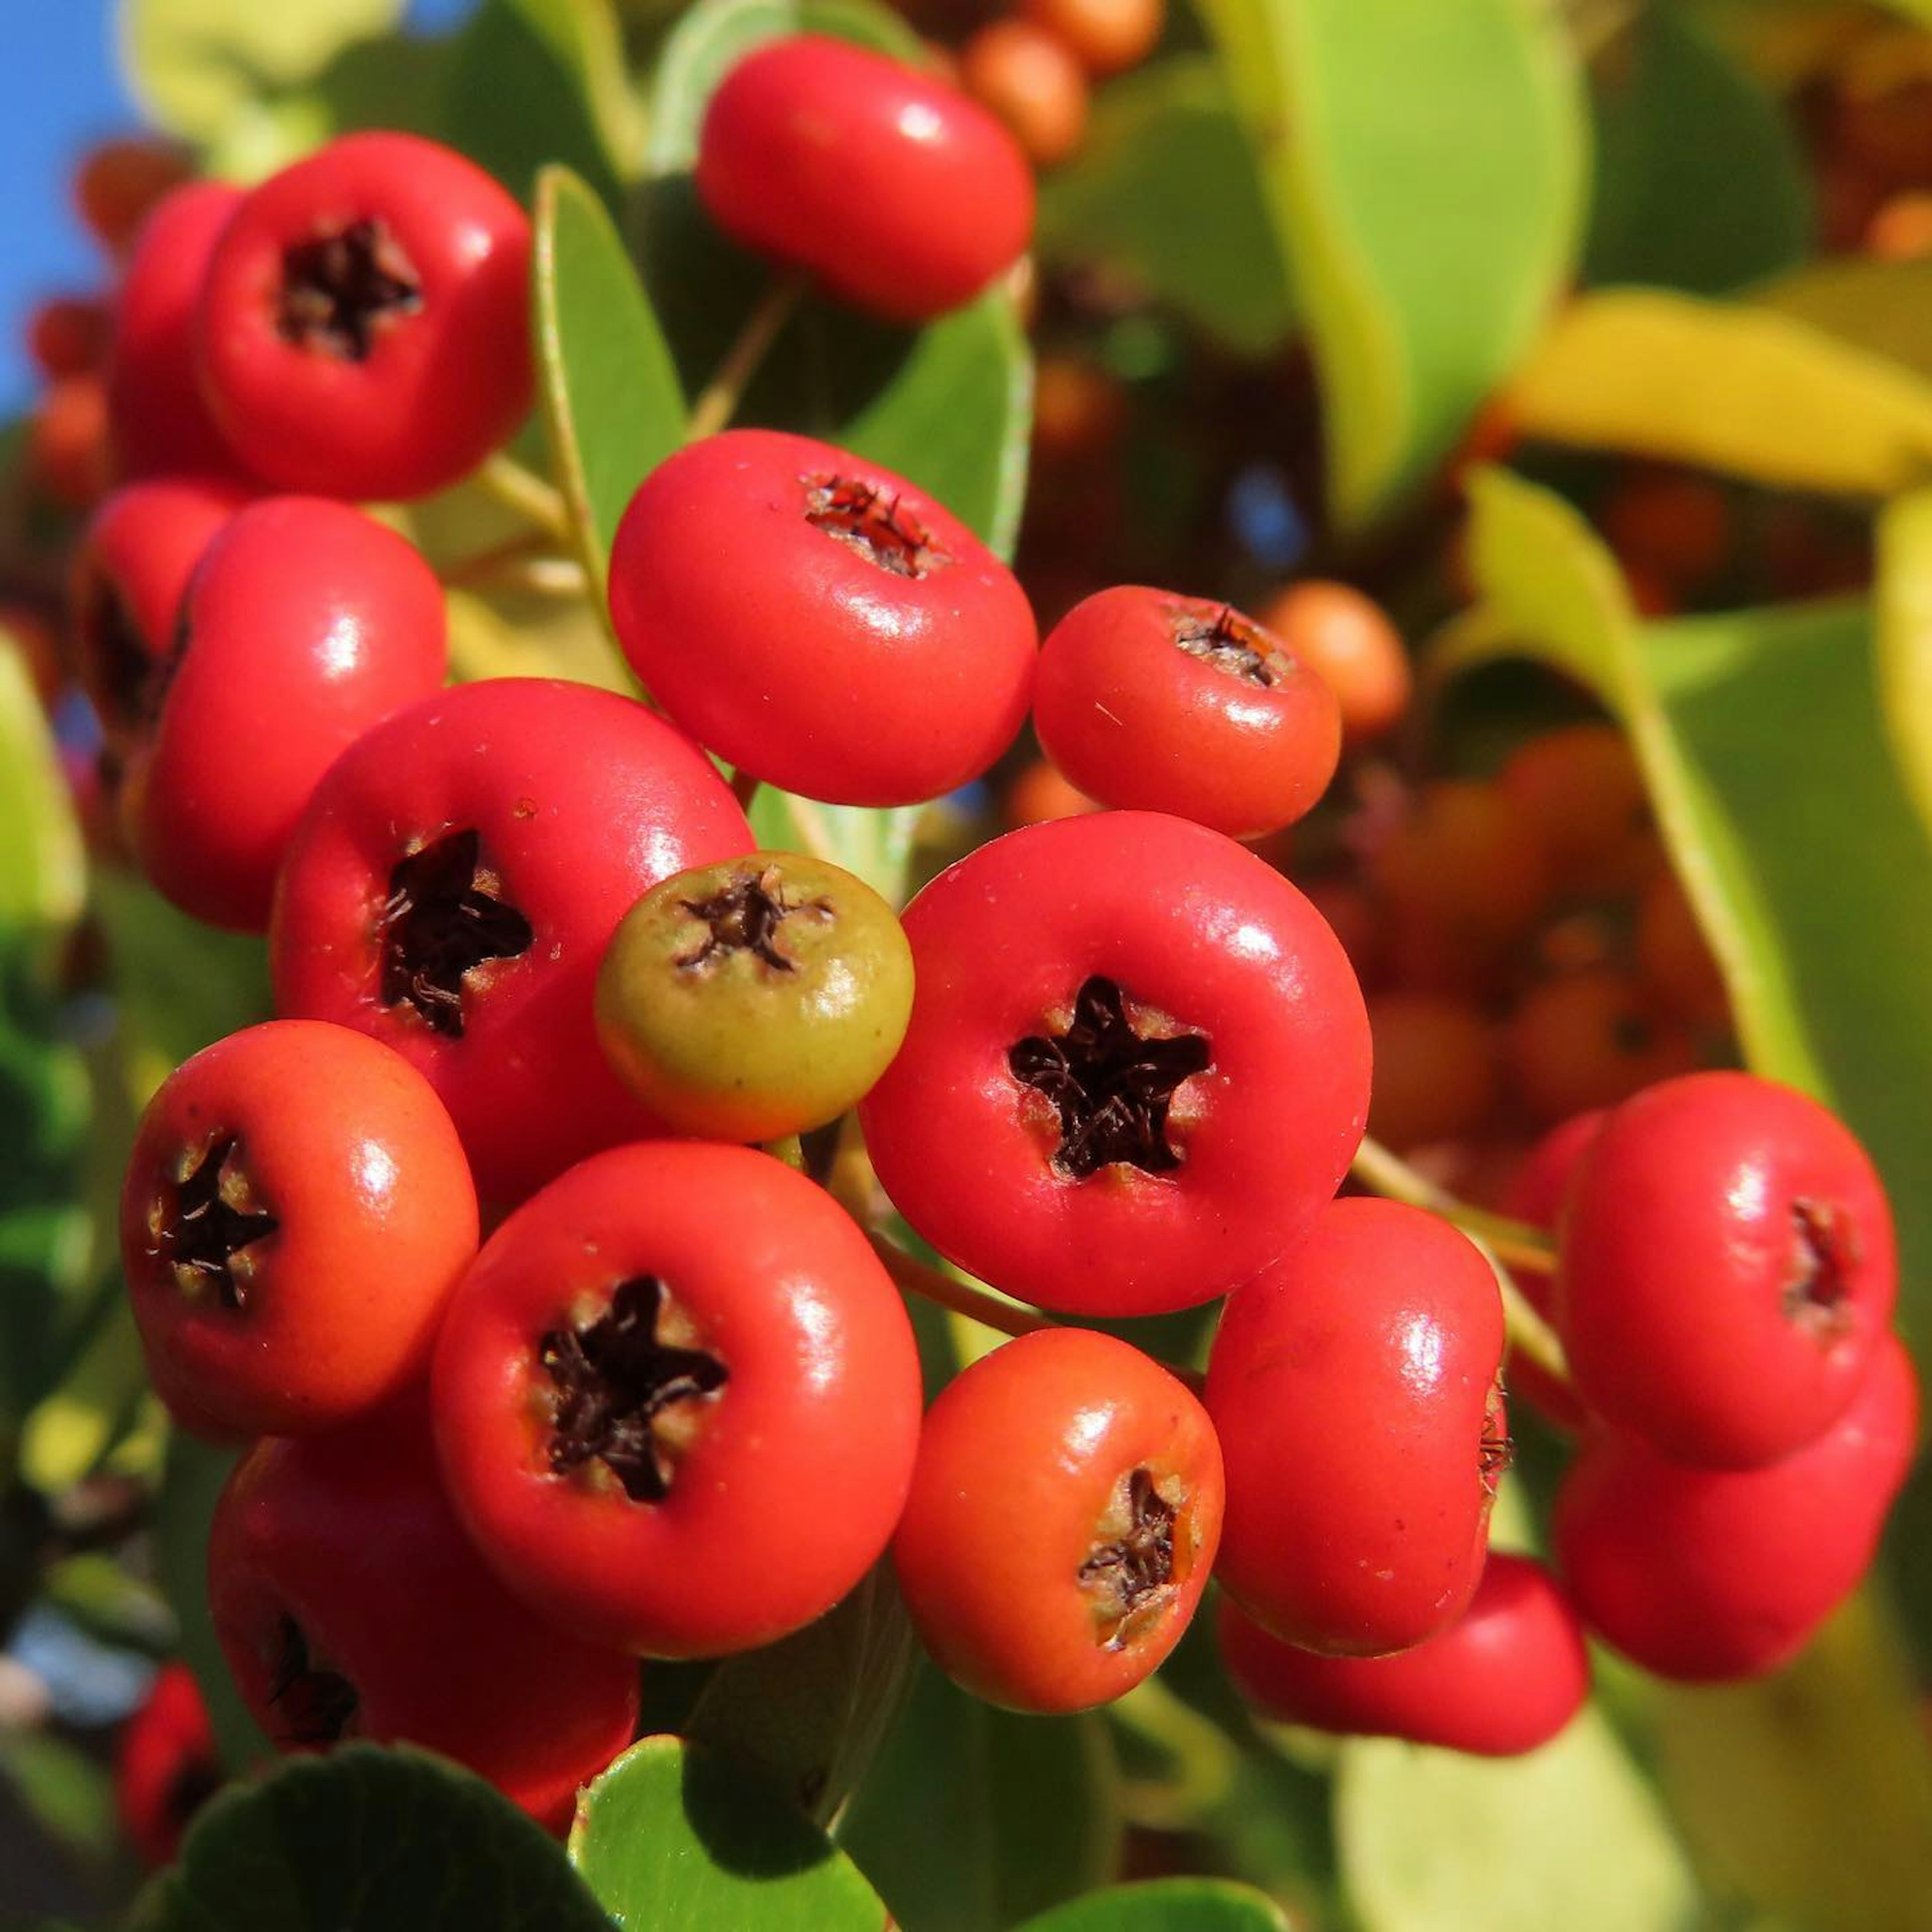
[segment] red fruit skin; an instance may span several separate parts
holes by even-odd
[[[1749,1471],[1711,1471],[1670,1462],[1640,1442],[1605,1430],[1587,1442],[1559,1490],[1552,1527],[1556,1559],[1588,1628],[1646,1670],[1678,1682],[1714,1682],[1760,1676],[1790,1660],[1856,1586],[1872,1562],[1887,1511],[1910,1466],[1916,1442],[1918,1394],[1909,1356],[1895,1336],[1883,1337],[1850,1411],[1816,1441],[1781,1462]]]
[[[933,76],[845,41],[809,34],[774,40],[740,61],[710,98],[700,131],[694,178],[700,199],[717,224],[741,245],[806,269],[840,299],[893,321],[916,323],[966,302],[1022,254],[1031,236],[1035,207],[1033,174],[1012,135],[981,106]]]
[[[250,932],[267,929],[280,859],[318,782],[337,757],[382,717],[440,688],[448,670],[446,623],[441,584],[408,542],[358,510],[321,498],[265,499],[237,513],[209,544],[183,600],[184,626],[164,673],[166,691],[157,723],[129,760],[122,808],[143,872],[174,904],[208,922]]]
[[[122,1828],[145,1868],[156,1870],[174,1863],[192,1814],[221,1783],[224,1774],[208,1714],[193,1674],[184,1663],[172,1660],[160,1667],[146,1702],[130,1718],[120,1739],[115,1764],[115,1796]]]
[[[1338,941],[1298,890],[1254,855],[1206,829],[1160,814],[1102,812],[1030,826],[982,846],[926,886],[903,915],[916,975],[913,1014],[900,1054],[859,1109],[878,1177],[907,1220],[948,1258],[1019,1298],[1074,1314],[1120,1316],[1168,1311],[1204,1302],[1257,1273],[1302,1235],[1345,1175],[1366,1120],[1370,1046],[1361,994]],[[1066,1028],[1078,991],[1090,975],[1111,979],[1134,1001],[1209,1037],[1212,1065],[1176,1088],[1165,1136],[1180,1165],[1163,1173],[1119,1160],[1077,1179],[1053,1165],[1062,1136],[1054,1103],[1010,1070],[1015,1043]]]
[[[120,1241],[128,1291],[157,1387],[190,1429],[224,1437],[308,1433],[339,1426],[389,1399],[426,1371],[444,1304],[476,1252],[478,1225],[475,1191],[454,1126],[428,1082],[400,1056],[362,1034],[321,1022],[284,1020],[252,1027],[203,1049],[164,1082],[144,1114],[123,1184]],[[176,1276],[172,1244],[163,1234],[182,1162],[232,1136],[238,1140],[229,1171],[246,1174],[254,1210],[273,1217],[274,1230],[242,1250],[242,1306],[226,1307],[213,1278],[185,1292]]]
[[[1552,1740],[1565,1728],[1589,1694],[1590,1670],[1581,1623],[1558,1582],[1543,1565],[1523,1556],[1492,1553],[1467,1610],[1442,1633],[1398,1654],[1377,1658],[1328,1657],[1276,1640],[1226,1596],[1219,1606],[1218,1634],[1222,1658],[1238,1690],[1270,1718],[1346,1735],[1389,1736],[1490,1757],[1522,1755]]]
[[[710,437],[678,452],[649,475],[628,506],[612,547],[611,614],[627,658],[676,722],[722,758],[788,790],[835,802],[880,806],[922,802],[968,782],[994,763],[1020,729],[1030,698],[1037,651],[1033,612],[1012,573],[962,524],[903,478],[830,445],[776,431],[742,429]],[[898,575],[808,519],[814,482],[848,479],[918,525],[943,557],[916,576]]]
[[[236,475],[242,466],[202,400],[198,384],[194,340],[194,311],[218,241],[243,196],[234,186],[212,181],[190,182],[172,190],[149,212],[139,232],[117,299],[106,376],[110,433],[117,472],[124,480],[185,472]]]
[[[77,550],[70,579],[69,600],[78,680],[99,717],[109,742],[121,746],[150,724],[149,703],[154,670],[172,647],[180,608],[190,577],[210,542],[249,499],[241,487],[223,478],[173,476],[129,483],[113,491],[97,507]]]
[[[1888,1325],[1898,1288],[1894,1228],[1882,1181],[1850,1131],[1814,1100],[1754,1076],[1726,1072],[1693,1075],[1650,1088],[1612,1111],[1572,1178],[1559,1235],[1560,1261],[1552,1310],[1580,1395],[1601,1417],[1679,1462],[1730,1468],[1762,1466],[1813,1441],[1847,1408]],[[1837,1298],[1828,1317],[1786,1312],[1810,1263],[1793,1205],[1803,1202],[1828,1216]]]
[[[1192,1618],[1218,1547],[1224,1495],[1220,1451],[1205,1410],[1181,1382],[1132,1346],[1094,1331],[1058,1328],[1023,1335],[971,1364],[943,1390],[926,1418],[912,1486],[892,1546],[898,1581],[922,1642],[947,1674],[976,1696],[1011,1709],[1048,1714],[1082,1710],[1116,1699],[1152,1672],[1172,1649]],[[1080,1571],[1110,1539],[1102,1523],[1122,1484],[1142,1469],[1172,1506],[1172,1575],[1168,1592],[1120,1622],[1103,1618]]]
[[[534,385],[527,311],[531,230],[524,211],[494,179],[454,152],[410,134],[370,131],[340,136],[251,190],[224,234],[208,267],[195,320],[201,385],[214,418],[251,467],[283,489],[357,499],[419,497],[458,481],[512,434],[529,408]],[[285,335],[278,326],[286,251],[369,220],[381,223],[414,274],[420,305],[380,315],[363,358]]]
[[[347,1678],[356,1696],[346,1737],[419,1744],[465,1764],[554,1833],[569,1826],[577,1791],[632,1742],[638,1718],[638,1672],[632,1660],[549,1624],[503,1589],[470,1544],[440,1486],[430,1432],[418,1398],[321,1437],[260,1442],[232,1472],[214,1512],[208,1547],[210,1609],[224,1655],[250,1712],[280,1750],[326,1749],[328,1741],[302,1736],[302,1704],[276,1692],[290,1618],[300,1630],[310,1665]]]
[[[1349,1198],[1330,1204],[1300,1245],[1230,1297],[1210,1353],[1204,1400],[1222,1442],[1228,1488],[1218,1576],[1228,1592],[1274,1636],[1324,1653],[1367,1657],[1408,1648],[1448,1628],[1468,1604],[1484,1567],[1490,1510],[1507,1438],[1496,1388],[1505,1329],[1499,1293],[1487,1262],[1453,1226],[1421,1210],[1381,1199]]]
[[[1034,701],[1034,724],[1043,750],[1074,785],[1112,807],[1172,812],[1240,839],[1263,837],[1300,818],[1320,800],[1336,770],[1341,746],[1340,708],[1329,686],[1294,659],[1279,640],[1225,604],[1136,585],[1104,590],[1078,604],[1050,632],[1042,648]],[[1262,682],[1181,646],[1180,638],[1220,626],[1261,658]]]
[[[38,304],[30,314],[26,330],[27,350],[42,375],[51,380],[94,372],[101,366],[112,328],[110,304],[98,297],[52,297]]]
[[[592,992],[598,964],[619,921],[646,890],[672,873],[750,851],[754,837],[730,792],[690,741],[632,700],[566,681],[497,678],[422,700],[364,736],[326,775],[292,841],[280,879],[270,943],[278,1011],[351,1024],[395,1048],[429,1078],[456,1123],[484,1201],[512,1205],[590,1152],[661,1130],[611,1072],[595,1035]],[[395,866],[420,846],[465,829],[478,832],[481,860],[532,928],[526,950],[472,967],[461,980],[461,1035],[436,1031],[409,1000],[383,999],[382,920]]]
[[[477,1544],[506,1585],[567,1629],[645,1655],[679,1658],[723,1654],[771,1642],[818,1617],[854,1586],[885,1548],[905,1498],[918,1442],[920,1385],[916,1347],[902,1302],[864,1236],[826,1194],[781,1163],[748,1148],[660,1142],[613,1149],[578,1166],[524,1205],[488,1241],[447,1315],[433,1369],[436,1433],[451,1495]],[[602,1316],[621,1283],[655,1276],[688,1318],[687,1336],[728,1371],[674,1466],[661,1501],[634,1501],[599,1460],[559,1472],[550,1456],[557,1386],[541,1362],[546,1335]]]

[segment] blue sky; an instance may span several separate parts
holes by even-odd
[[[28,4],[7,8],[8,47],[0,68],[0,180],[8,184],[0,215],[0,416],[10,417],[32,397],[35,380],[22,341],[26,321],[36,303],[50,294],[95,290],[103,281],[105,266],[74,214],[68,184],[74,160],[91,142],[135,127],[136,112],[116,71],[112,41],[113,0],[28,0]],[[412,0],[411,19],[426,26],[441,26],[466,10],[472,0]],[[233,0],[238,8],[274,4],[274,0]]]

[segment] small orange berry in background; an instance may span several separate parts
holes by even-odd
[[[1627,737],[1616,726],[1607,723],[1584,723],[1541,734],[1514,752],[1497,775],[1502,792],[1542,842],[1550,858],[1552,880],[1558,892],[1586,896],[1634,895],[1655,869],[1662,856],[1641,774]]]
[[[959,68],[965,90],[1005,124],[1036,168],[1050,169],[1071,158],[1084,138],[1088,106],[1087,80],[1079,64],[1062,42],[1028,20],[1010,17],[994,22],[975,33],[961,50]]]
[[[1341,706],[1345,746],[1352,748],[1380,738],[1397,723],[1407,710],[1412,690],[1412,674],[1400,635],[1379,605],[1349,586],[1334,581],[1311,580],[1288,586],[1256,614],[1263,627],[1275,634],[1293,656],[1330,684]]]
[[[1004,815],[1006,824],[1012,829],[1102,809],[1100,803],[1073,785],[1043,758],[1028,764],[1013,778],[1004,796]]]
[[[148,212],[169,190],[192,177],[194,170],[186,151],[170,142],[148,136],[105,140],[88,150],[76,166],[72,187],[75,206],[88,228],[111,254],[124,253]]]
[[[1384,944],[1380,911],[1366,889],[1352,878],[1331,876],[1294,881],[1337,935],[1359,980],[1366,986],[1378,976]]]
[[[28,433],[28,467],[32,478],[46,495],[68,509],[88,508],[107,489],[110,478],[106,400],[104,384],[98,376],[87,373],[63,378],[49,386],[32,410]]]
[[[1367,1002],[1374,1055],[1368,1132],[1399,1153],[1428,1142],[1459,1138],[1478,1131],[1492,1112],[1501,1086],[1498,1045],[1492,1025],[1474,1004],[1451,995],[1395,990],[1372,997]]]
[[[1932,254],[1932,194],[1918,190],[1892,196],[1879,206],[1864,228],[1864,244],[1865,252],[1878,259],[1889,260],[1916,260]]]
[[[1127,414],[1126,397],[1119,381],[1083,358],[1064,354],[1048,354],[1040,358],[1034,378],[1032,456],[1038,464],[1066,464],[1103,458],[1114,452],[1125,426]]]
[[[28,352],[44,375],[52,380],[98,370],[105,360],[112,328],[110,304],[97,297],[51,298],[38,305],[29,317],[26,332]]]
[[[1063,43],[1088,72],[1098,78],[1118,73],[1140,64],[1159,43],[1166,24],[1165,0],[1022,0],[1024,15]]]
[[[1733,533],[1732,511],[1722,488],[1708,478],[1684,472],[1660,469],[1640,470],[1618,486],[1600,507],[1599,522],[1606,539],[1622,562],[1655,575],[1676,589],[1695,586],[1715,574],[1727,560]]]
[[[1666,870],[1654,878],[1640,903],[1636,945],[1637,975],[1646,991],[1671,1013],[1694,1027],[1718,1028],[1729,1024],[1728,998],[1720,970],[1704,938],[1692,908],[1675,875]]]
[[[1508,1052],[1519,1096],[1540,1125],[1552,1126],[1574,1114],[1612,1105],[1658,1081],[1695,1070],[1700,1061],[1696,1044],[1684,1024],[1655,1009],[1632,976],[1612,968],[1599,968],[1550,980],[1526,993],[1511,1018]]]

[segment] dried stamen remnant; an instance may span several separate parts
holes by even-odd
[[[268,1701],[276,1713],[278,1743],[318,1747],[339,1742],[347,1735],[359,1702],[354,1685],[340,1673],[316,1665],[310,1657],[306,1636],[292,1617],[284,1615],[280,1622],[280,1646],[268,1690]]]
[[[1231,676],[1259,688],[1270,688],[1285,680],[1288,668],[1275,640],[1232,607],[1222,605],[1210,621],[1190,610],[1176,614],[1172,622],[1172,638],[1178,648]]]
[[[212,1283],[223,1307],[236,1311],[244,1307],[253,1274],[252,1258],[245,1251],[277,1231],[278,1221],[258,1204],[242,1162],[240,1137],[230,1133],[214,1138],[198,1156],[193,1156],[151,1210],[149,1226],[154,1244],[148,1252],[167,1262],[184,1293],[198,1293]]]
[[[864,481],[831,476],[806,478],[806,520],[882,569],[894,575],[917,579],[950,563],[952,559],[936,544],[929,532],[900,501]]]
[[[1844,1210],[1830,1203],[1798,1198],[1792,1202],[1792,1266],[1784,1286],[1784,1311],[1788,1318],[1809,1327],[1822,1342],[1841,1336],[1850,1325],[1849,1304],[1853,1274],[1861,1256],[1856,1231]]]
[[[617,1286],[607,1312],[584,1328],[565,1328],[545,1334],[539,1345],[539,1360],[558,1391],[550,1444],[550,1467],[563,1474],[594,1460],[604,1465],[634,1502],[656,1502],[668,1495],[679,1458],[703,1424],[705,1402],[728,1382],[728,1372],[723,1361],[698,1346],[688,1319],[660,1280],[646,1276],[628,1280]]]
[[[1056,1168],[1075,1178],[1086,1178],[1112,1162],[1128,1162],[1150,1174],[1172,1171],[1181,1164],[1181,1156],[1168,1143],[1166,1130],[1172,1096],[1183,1082],[1212,1065],[1211,1046],[1206,1036],[1193,1033],[1149,1037],[1138,1033],[1126,1016],[1121,989],[1112,981],[1096,975],[1084,981],[1076,994],[1072,1020],[1065,1031],[1024,1038],[1009,1050],[1008,1064],[1016,1078],[1052,1100],[1059,1114],[1062,1140],[1052,1159]]]
[[[1492,1498],[1515,1457],[1515,1446],[1508,1431],[1503,1392],[1499,1378],[1491,1388],[1485,1411],[1484,1430],[1479,1448],[1479,1472],[1480,1481],[1487,1496]]]
[[[482,863],[479,835],[474,830],[449,832],[406,856],[392,871],[388,899],[378,921],[381,998],[389,1006],[408,1004],[434,1031],[459,1039],[464,1033],[463,994],[465,976],[489,961],[518,958],[533,944],[532,928],[518,909],[503,898],[501,881]]]
[[[286,248],[276,316],[277,332],[286,341],[357,363],[368,359],[381,332],[398,319],[416,313],[422,307],[422,287],[418,272],[387,226],[378,219],[364,219]]]
[[[800,914],[829,918],[832,908],[824,902],[788,901],[783,892],[782,875],[776,866],[757,872],[742,872],[719,892],[701,901],[680,901],[682,910],[709,927],[708,934],[695,950],[676,959],[679,968],[701,974],[735,953],[745,951],[772,970],[788,973],[796,970],[796,962],[780,949],[778,937],[786,920]]]
[[[1172,1598],[1175,1585],[1174,1531],[1178,1510],[1160,1493],[1150,1470],[1136,1467],[1123,1481],[1100,1532],[1108,1540],[1098,1542],[1078,1572],[1079,1582],[1094,1598],[1098,1639],[1108,1649],[1122,1648],[1139,1628]]]

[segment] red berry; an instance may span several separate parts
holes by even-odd
[[[1112,806],[1169,812],[1243,839],[1270,833],[1300,818],[1319,800],[1334,772],[1340,748],[1340,712],[1330,688],[1289,655],[1278,639],[1228,605],[1132,585],[1104,590],[1078,604],[1048,634],[1040,654],[1034,718],[1042,748],[1075,785]]]
[[[1631,975],[1612,966],[1598,965],[1560,974],[1530,988],[1512,1013],[1505,1036],[1514,1085],[1534,1124],[1546,1126],[1587,1110],[1614,1106],[1648,1087],[1694,1072],[1700,1060],[1696,1042],[1683,1024],[1655,1010]]]
[[[728,790],[692,743],[641,705],[609,692],[560,681],[497,678],[424,699],[366,734],[325,776],[291,844],[279,886],[271,950],[278,1011],[352,1024],[394,1046],[427,1076],[455,1120],[485,1201],[513,1204],[587,1153],[652,1132],[654,1124],[606,1064],[593,1027],[593,989],[599,961],[620,920],[644,892],[671,873],[752,850],[752,832]]]
[[[147,134],[104,140],[89,148],[75,169],[72,185],[74,205],[86,225],[106,249],[117,255],[128,248],[157,204],[168,194],[189,181],[193,172],[191,154],[184,148]]]
[[[714,220],[742,245],[805,268],[842,300],[896,320],[915,322],[964,303],[1023,253],[1030,236],[1035,206],[1032,175],[1014,140],[991,114],[943,82],[870,50],[823,35],[796,35],[757,49],[730,70],[710,100],[702,126],[696,169],[697,190]]]
[[[718,755],[785,789],[836,802],[883,806],[925,801],[970,781],[994,762],[1019,730],[1029,698],[1036,653],[1032,611],[1012,574],[962,523],[902,478],[831,446],[775,431],[732,430],[686,447],[652,471],[632,500],[613,546],[611,615],[631,664],[673,718]]]
[[[1370,1658],[1325,1656],[1273,1638],[1229,1597],[1221,1605],[1218,1628],[1222,1654],[1237,1688],[1268,1717],[1342,1734],[1390,1736],[1484,1756],[1513,1756],[1532,1750],[1560,1734],[1588,1697],[1591,1676],[1581,1624],[1561,1586],[1543,1565],[1522,1556],[1492,1553],[1467,1610],[1441,1633],[1398,1654]]]
[[[214,1512],[208,1548],[210,1609],[225,1657],[250,1712],[280,1750],[323,1750],[345,1738],[418,1744],[465,1764],[553,1831],[568,1824],[577,1791],[632,1741],[638,1712],[638,1672],[632,1660],[548,1624],[502,1588],[469,1542],[440,1485],[432,1442],[418,1401],[411,1401],[320,1437],[261,1442],[232,1472]]]
[[[1558,1565],[1588,1628],[1647,1670],[1682,1681],[1714,1682],[1762,1675],[1789,1660],[1857,1583],[1872,1561],[1886,1512],[1910,1466],[1916,1444],[1918,1395],[1909,1356],[1894,1336],[1883,1337],[1850,1410],[1816,1440],[1784,1460],[1748,1472],[1693,1468],[1668,1460],[1642,1444],[1606,1430],[1587,1444],[1566,1476],[1556,1506],[1552,1535]]]
[[[1472,1001],[1451,994],[1396,989],[1376,994],[1368,1004],[1375,1058],[1369,1132],[1398,1152],[1478,1132],[1494,1112],[1501,1084],[1498,1033],[1483,1011]]]
[[[1626,897],[1636,894],[1660,863],[1658,838],[1641,772],[1624,732],[1610,723],[1587,723],[1544,733],[1520,746],[1500,768],[1496,782],[1515,810],[1529,822],[1548,856],[1552,876],[1560,890],[1581,896]]]
[[[530,226],[523,209],[494,179],[456,152],[411,135],[375,131],[341,136],[251,190],[235,214],[209,265],[196,318],[203,389],[221,427],[251,466],[284,489],[356,498],[422,496],[458,481],[513,433],[530,406],[533,378],[527,314]]]
[[[903,917],[916,968],[914,1013],[900,1054],[859,1110],[879,1180],[912,1226],[951,1260],[1018,1297],[1074,1312],[1126,1315],[1190,1306],[1222,1293],[1283,1252],[1334,1193],[1358,1142],[1366,1108],[1370,1046],[1360,994],[1335,938],[1294,887],[1250,852],[1203,827],[1150,814],[1101,813],[1045,823],[1006,835],[956,863],[916,896]]]
[[[452,1494],[478,1544],[508,1586],[567,1628],[648,1655],[714,1656],[770,1642],[816,1618],[853,1588],[883,1551],[904,1502],[917,1444],[920,1376],[910,1327],[893,1286],[864,1236],[828,1196],[794,1171],[752,1149],[660,1142],[615,1149],[580,1165],[525,1204],[491,1238],[447,1315],[434,1368],[436,1432]]]
[[[153,723],[160,702],[160,670],[175,642],[181,606],[190,577],[210,542],[248,499],[238,487],[218,478],[170,477],[130,483],[111,493],[94,512],[75,557],[70,578],[69,600],[77,680],[94,706],[109,742],[119,747]]]
[[[1714,1072],[1662,1083],[1612,1112],[1571,1179],[1553,1310],[1580,1396],[1606,1420],[1680,1462],[1739,1468],[1770,1462],[1813,1441],[1849,1406],[1888,1326],[1898,1283],[1892,1214],[1877,1173],[1850,1132],[1826,1109],[1795,1091],[1745,1074]]]
[[[145,1112],[124,1181],[120,1220],[123,1267],[155,1384],[166,1400],[180,1400],[188,1424],[224,1436],[295,1436],[337,1426],[395,1394],[425,1371],[445,1301],[476,1250],[475,1190],[453,1125],[428,1084],[402,1058],[359,1033],[316,1022],[259,1024],[217,1042],[188,1060],[164,1083]]]
[[[51,380],[97,371],[104,362],[112,328],[112,310],[106,302],[94,297],[56,297],[40,303],[30,314],[27,329],[28,351],[44,376]]]
[[[242,199],[240,190],[224,182],[200,182],[176,188],[156,206],[141,227],[117,300],[106,377],[110,434],[118,473],[123,478],[238,471],[238,460],[209,412],[198,388],[194,338],[195,309],[218,240]]]
[[[120,1739],[115,1766],[115,1796],[122,1828],[144,1867],[156,1870],[175,1862],[188,1826],[200,1806],[223,1783],[224,1774],[206,1707],[194,1676],[185,1664],[176,1660],[160,1666],[146,1700],[129,1719]]]
[[[1177,1378],[1130,1344],[1094,1331],[1064,1328],[1027,1334],[974,1362],[944,1389],[926,1418],[911,1490],[892,1545],[896,1573],[921,1640],[946,1673],[976,1695],[1010,1708],[1045,1713],[1079,1710],[1118,1698],[1160,1666],[1191,1621],[1218,1546],[1223,1498],[1220,1452],[1205,1411]]]
[[[1510,1216],[1541,1228],[1553,1230],[1558,1223],[1569,1182],[1580,1161],[1608,1116],[1607,1110],[1599,1108],[1579,1113],[1546,1132],[1532,1148],[1512,1180],[1502,1204],[1503,1212]]]
[[[1446,1221],[1393,1202],[1352,1198],[1328,1206],[1304,1241],[1230,1297],[1210,1358],[1205,1400],[1222,1442],[1228,1481],[1227,1516],[1217,1574],[1228,1592],[1273,1635],[1306,1648],[1370,1656],[1409,1647],[1446,1629],[1468,1604],[1483,1568],[1490,1505],[1509,1449],[1497,1377],[1504,1341],[1502,1303],[1493,1274],[1480,1252]]]
[[[238,512],[208,545],[188,589],[170,653],[161,669],[158,718],[129,758],[123,809],[144,872],[177,905],[209,922],[254,932],[266,929],[280,859],[322,774],[373,724],[441,687],[448,662],[443,598],[436,576],[406,540],[358,510],[322,498],[269,498]]]
[[[112,479],[108,440],[107,403],[101,379],[92,373],[63,378],[50,385],[35,400],[28,420],[24,470],[31,483],[45,497],[67,511],[87,512],[104,495]]]

